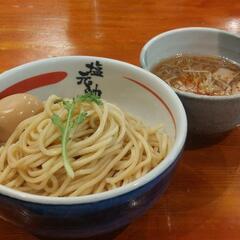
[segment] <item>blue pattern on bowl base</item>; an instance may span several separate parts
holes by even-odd
[[[42,237],[54,238],[59,239],[64,238],[68,239],[75,238],[85,238],[107,233],[119,229],[133,221],[137,217],[145,213],[145,212],[158,198],[165,190],[169,182],[172,173],[176,165],[177,161],[175,161],[165,172],[147,184],[135,190],[120,196],[114,198],[92,203],[68,205],[55,205],[39,204],[27,202],[0,195],[0,216],[6,220],[26,229],[28,231],[35,235]],[[177,159],[179,159],[181,154],[179,154]]]

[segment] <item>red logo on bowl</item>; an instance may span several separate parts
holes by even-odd
[[[26,92],[37,88],[53,84],[57,83],[63,80],[67,75],[67,73],[65,72],[49,72],[51,73],[46,73],[28,78],[21,81],[7,88],[1,92],[0,93],[0,99],[13,94]]]

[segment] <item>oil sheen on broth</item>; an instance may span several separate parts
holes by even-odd
[[[221,57],[205,56],[196,56],[177,54],[176,56],[166,59],[160,62],[152,70],[152,72],[168,83],[171,86],[176,89],[183,91],[192,92],[197,94],[208,95],[214,95],[219,96],[236,94],[240,92],[240,66],[232,62],[227,59]]]

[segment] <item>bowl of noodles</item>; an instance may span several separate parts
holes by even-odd
[[[180,100],[174,92],[167,84],[151,73],[133,65],[115,60],[96,57],[71,56],[46,59],[29,63],[4,72],[0,77],[0,217],[23,228],[33,234],[42,237],[61,239],[84,238],[104,234],[125,226],[144,213],[158,198],[166,188],[183,149],[187,130],[187,124],[185,112]]]
[[[142,49],[140,59],[143,68],[152,72],[165,81],[173,88],[180,98],[186,110],[189,125],[189,131],[194,134],[201,135],[217,135],[228,131],[236,127],[240,122],[240,117],[239,113],[240,109],[240,37],[238,35],[221,30],[212,28],[191,27],[177,29],[162,33],[148,41]]]

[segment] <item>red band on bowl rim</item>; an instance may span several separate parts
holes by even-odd
[[[13,94],[26,92],[37,88],[53,84],[57,83],[63,80],[67,75],[67,73],[62,71],[57,71],[59,72],[54,72],[46,73],[31,77],[20,81],[0,92],[0,99]]]
[[[152,89],[140,82],[131,78],[124,76],[124,78],[128,80],[137,84],[149,92],[161,102],[164,106],[170,115],[173,121],[174,126],[175,130],[176,133],[176,122],[174,117],[170,109],[163,99],[155,92]]]

